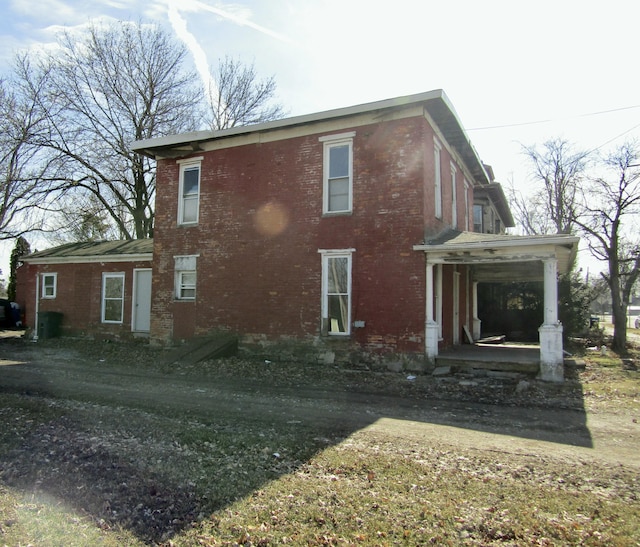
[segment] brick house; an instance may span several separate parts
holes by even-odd
[[[157,160],[157,196],[153,246],[150,336],[154,343],[167,344],[222,330],[237,333],[243,345],[303,346],[323,355],[358,353],[370,356],[408,356],[433,362],[442,349],[464,343],[467,334],[481,335],[476,298],[477,284],[488,277],[534,276],[545,281],[545,323],[541,332],[541,362],[549,365],[548,379],[556,379],[562,359],[561,325],[557,324],[556,272],[566,270],[575,256],[577,237],[529,238],[502,235],[512,220],[506,203],[495,202],[503,194],[487,167],[480,161],[445,93],[435,91],[244,127],[171,136],[135,142],[132,148]],[[473,233],[475,204],[494,214],[490,233]]]
[[[320,349],[350,349],[373,354],[425,355],[433,362],[440,349],[462,343],[464,329],[479,336],[480,324],[474,298],[481,275],[545,279],[545,328],[541,332],[541,361],[551,366],[553,378],[562,359],[561,325],[557,323],[556,272],[566,270],[575,256],[577,238],[563,236],[528,238],[501,235],[512,220],[501,190],[478,157],[445,93],[436,91],[218,132],[204,131],[136,142],[133,148],[158,160],[151,336],[161,342],[193,337],[220,328],[239,333],[245,343],[302,342]],[[495,214],[491,232],[499,227],[499,234],[472,234],[475,189]]]
[[[61,327],[64,334],[116,338],[131,334],[149,334],[151,291],[151,275],[153,248],[153,240],[136,240],[92,243],[73,243],[34,253],[23,259],[23,264],[17,271],[17,301],[25,315],[25,324],[31,328],[35,337],[46,335],[46,325],[43,318],[46,313],[61,314],[62,323]]]

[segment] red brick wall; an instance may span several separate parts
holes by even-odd
[[[424,351],[425,281],[425,255],[411,248],[424,240],[424,233],[445,226],[433,219],[432,205],[433,163],[433,132],[424,118],[418,117],[353,128],[356,134],[353,141],[353,213],[349,215],[322,217],[323,143],[317,139],[332,132],[194,154],[202,159],[199,224],[191,227],[177,226],[179,167],[175,160],[158,161],[151,337],[164,342],[222,328],[275,340],[283,338],[314,340],[321,334],[321,256],[318,249],[354,249],[352,268],[352,321],[365,321],[365,327],[352,329],[351,341],[368,350],[415,352]],[[197,254],[197,297],[195,302],[176,302],[174,298],[174,256]],[[449,156],[443,152],[443,189],[446,196]],[[451,206],[442,206],[450,218]],[[343,128],[333,133],[349,131]]]
[[[150,268],[152,264],[148,261],[125,263],[53,264],[42,265],[24,264],[17,271],[17,301],[24,313],[26,326],[33,329],[36,321],[36,275],[46,273],[57,273],[57,284],[56,299],[39,299],[39,312],[51,311],[63,313],[62,330],[64,334],[81,334],[115,337],[127,336],[131,334],[133,278],[133,269],[138,268]],[[102,274],[112,272],[125,272],[125,295],[123,324],[103,324],[101,320]]]

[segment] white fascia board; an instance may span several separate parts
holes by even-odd
[[[129,262],[152,261],[153,257],[153,253],[145,253],[143,254],[119,255],[80,256],[54,257],[30,258],[24,258],[20,261],[30,264],[38,265],[57,264],[74,264],[97,263],[124,263]]]
[[[527,238],[520,240],[507,239],[505,240],[491,240],[475,242],[452,244],[441,244],[437,245],[421,244],[413,246],[413,250],[417,251],[432,252],[458,252],[495,249],[499,248],[504,249],[515,249],[519,247],[529,247],[536,246],[540,247],[551,246],[573,246],[578,244],[580,238],[576,236],[560,236],[541,239],[533,238]]]
[[[354,115],[387,108],[406,106],[444,97],[448,107],[450,103],[441,89],[418,94],[389,99],[347,107],[277,120],[252,125],[242,126],[216,131],[197,131],[188,133],[135,141],[130,146],[132,150],[137,151],[149,150],[157,148],[185,145],[192,143],[232,136],[283,128]]]

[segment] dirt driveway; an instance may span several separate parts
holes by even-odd
[[[301,423],[322,433],[345,434],[364,428],[382,429],[393,435],[408,435],[515,453],[551,453],[573,459],[592,459],[640,467],[640,412],[605,404],[601,401],[584,401],[579,377],[575,375],[561,386],[508,378],[471,378],[464,376],[443,378],[329,368],[297,363],[258,362],[235,359],[209,363],[190,371],[176,366],[166,369],[156,366],[164,355],[145,346],[121,346],[117,344],[49,341],[35,344],[19,340],[3,339],[0,345],[0,390],[124,406],[170,414],[233,418],[237,416],[263,424]]]
[[[268,482],[296,472],[312,457],[329,447],[365,441],[374,454],[379,446],[397,447],[398,453],[434,458],[433,465],[462,460],[476,463],[483,473],[489,461],[520,476],[524,463],[529,471],[524,479],[534,485],[560,477],[564,484],[579,484],[581,489],[607,488],[611,495],[635,498],[640,465],[640,402],[636,389],[630,397],[602,396],[602,389],[589,390],[584,382],[603,382],[596,370],[571,371],[565,384],[556,385],[518,378],[413,375],[255,359],[230,358],[188,366],[163,364],[165,354],[144,345],[65,340],[32,342],[0,336],[0,495],[4,486],[26,494],[31,499],[55,499],[71,506],[76,514],[88,515],[98,528],[129,530],[145,544],[163,544],[199,520],[262,488]],[[599,481],[581,477],[587,468]]]

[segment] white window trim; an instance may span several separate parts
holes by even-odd
[[[339,215],[350,214],[353,209],[353,139],[356,133],[353,132],[338,134],[319,137],[319,141],[323,143],[323,215]],[[329,210],[329,161],[331,147],[348,145],[349,150],[348,181],[348,209],[335,211]]]
[[[42,276],[41,299],[55,299],[57,295],[57,273],[43,273]],[[45,280],[48,276],[53,278],[53,294],[50,295],[46,294],[46,288]]]
[[[442,191],[441,158],[442,145],[434,138],[434,183],[435,217],[438,219],[442,219]]]
[[[437,264],[436,267],[435,278],[436,308],[435,312],[436,318],[436,322],[438,326],[438,336],[439,340],[443,340],[443,264]]]
[[[197,278],[197,274],[196,270],[181,270],[176,272],[176,299],[183,301],[194,301],[196,296]],[[183,279],[185,275],[194,275],[196,279],[193,284],[194,285],[184,283]],[[181,293],[183,289],[193,290],[194,294],[193,296],[185,296]]]
[[[325,250],[321,249],[317,251],[321,254],[322,264],[321,313],[321,318],[323,326],[322,331],[323,335],[342,337],[351,335],[352,311],[352,256],[355,251],[354,247],[347,249]],[[347,309],[346,332],[342,333],[330,332],[327,323],[329,318],[328,301],[328,262],[330,258],[348,258],[347,267],[347,294],[348,298]]]
[[[178,202],[178,225],[185,226],[196,225],[199,221],[199,209],[202,178],[202,164],[203,156],[201,156],[175,161],[179,166],[179,179]],[[183,218],[184,212],[184,198],[183,194],[184,178],[184,171],[197,167],[199,172],[198,189],[198,193],[194,199],[197,201],[196,214],[196,220],[185,222]]]
[[[457,170],[453,162],[450,163],[451,177],[452,205],[452,220],[451,224],[454,229],[458,229],[458,216],[457,205],[458,207],[457,198]]]
[[[470,231],[469,205],[469,201],[470,187],[466,177],[463,178],[464,198],[465,217],[464,224],[464,231]]]
[[[108,324],[122,324],[124,320],[125,285],[125,272],[103,272],[102,277],[101,311],[101,322]],[[119,321],[107,320],[105,319],[106,305],[106,280],[112,278],[121,278],[122,284],[121,310],[120,313],[121,318]]]

